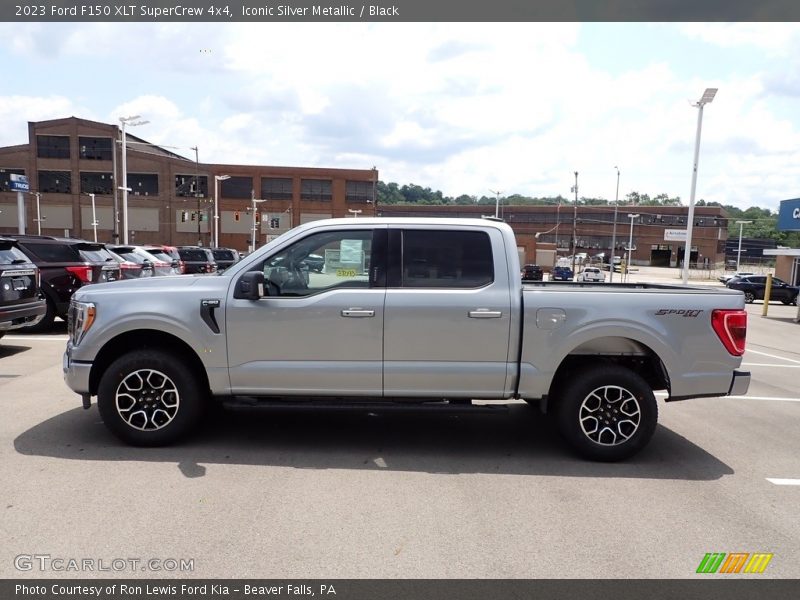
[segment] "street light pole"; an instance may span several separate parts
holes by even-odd
[[[33,192],[36,198],[36,209],[37,215],[36,219],[37,225],[37,231],[38,235],[41,235],[41,226],[42,218],[40,212],[40,192]]]
[[[612,244],[610,260],[610,272],[609,283],[613,282],[614,270],[614,265],[616,242],[616,236],[618,212],[619,183],[620,179],[620,170],[616,165],[615,168],[617,172],[617,181],[615,199],[615,204],[613,228],[612,239]]]
[[[626,264],[625,273],[625,282],[628,278],[628,273],[630,269],[632,254],[632,243],[633,235],[634,219],[639,218],[640,214],[628,214],[628,218],[632,219],[631,220],[630,229],[630,234],[628,248],[628,259]]]
[[[194,150],[196,157],[195,187],[194,185],[197,208],[196,214],[197,216],[197,224],[198,246],[202,246],[202,242],[200,218],[201,213],[200,206],[200,197],[201,197],[199,189],[199,160],[198,147],[196,146],[189,149]]]
[[[496,195],[496,197],[495,218],[499,218],[499,197],[502,192],[503,191],[499,191],[491,190],[492,189],[488,190],[492,193]]]
[[[95,203],[95,193],[88,193],[91,199],[92,207],[92,222],[91,224],[93,228],[94,236],[94,242],[97,242],[97,227],[98,223],[96,218]]]
[[[742,242],[743,224],[750,224],[754,221],[748,221],[738,220],[734,223],[739,224],[740,228],[738,244],[737,259],[736,271],[739,272],[740,270],[740,262],[742,247]]]
[[[707,88],[699,101],[693,105],[698,108],[698,115],[695,146],[690,198],[687,220],[687,229],[686,242],[683,259],[683,285],[688,284],[689,265],[691,254],[692,231],[694,218],[695,196],[699,156],[703,110],[704,106],[713,100],[718,90],[717,88]]]
[[[123,190],[123,243],[128,245],[128,234],[129,230],[128,213],[128,194],[130,190],[127,184],[127,156],[126,133],[125,131],[126,125],[135,126],[141,125],[149,123],[149,121],[136,121],[136,119],[141,119],[140,115],[126,117],[120,117],[119,120],[121,122],[122,164],[122,185],[119,189]]]
[[[578,190],[578,189],[578,171],[574,172],[575,178],[575,184],[572,189],[575,195],[573,215],[572,240],[572,270],[574,274],[575,272],[577,241],[576,235],[577,221]]]
[[[215,175],[214,212],[214,248],[219,248],[219,212],[218,208],[219,188],[219,182],[230,179],[231,175]]]

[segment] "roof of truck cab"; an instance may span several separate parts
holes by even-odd
[[[506,222],[492,219],[468,218],[409,217],[347,217],[349,218],[319,219],[299,226],[302,227],[351,225],[418,225],[465,226],[501,229],[511,229]]]

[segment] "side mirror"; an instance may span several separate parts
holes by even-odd
[[[241,276],[237,282],[234,292],[234,298],[239,299],[258,300],[265,295],[264,285],[265,281],[263,271],[250,271]]]

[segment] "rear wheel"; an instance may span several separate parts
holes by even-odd
[[[750,291],[746,291],[744,294],[746,303],[752,303],[754,302],[756,298],[754,293]]]
[[[123,355],[111,364],[101,378],[98,390],[98,407],[104,423],[117,437],[130,444],[138,446],[158,446],[170,444],[189,432],[200,421],[208,393],[198,383],[197,378],[190,368],[182,361],[158,350],[136,350]]]
[[[629,369],[613,365],[605,365],[601,367],[588,367],[576,373],[561,387],[556,407],[556,418],[561,435],[574,451],[587,459],[607,462],[625,459],[637,453],[649,442],[656,428],[658,411],[654,394],[644,379]]]

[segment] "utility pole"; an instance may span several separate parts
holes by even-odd
[[[573,274],[575,274],[577,239],[576,237],[577,223],[578,189],[578,171],[574,172],[575,178],[575,184],[572,189],[575,195],[573,216],[572,239],[572,268]]]
[[[256,199],[255,196],[254,190],[251,190],[252,212],[252,232],[251,239],[250,252],[256,251],[257,245],[257,241],[258,237],[257,230],[257,205],[260,203],[265,201],[265,199]]]
[[[40,207],[40,192],[36,191],[38,192],[33,192],[36,198],[36,210],[37,216],[35,220],[37,224],[37,231],[38,235],[41,235],[41,224],[43,220],[41,216]]]
[[[610,274],[609,283],[613,282],[614,270],[614,265],[616,242],[617,219],[618,213],[619,183],[620,179],[620,169],[616,166],[614,167],[617,171],[617,179],[615,199],[614,221],[613,226],[612,243],[609,267],[610,267]]]

